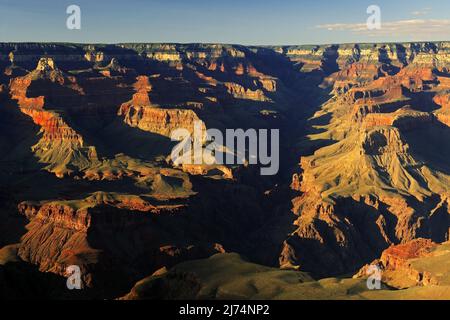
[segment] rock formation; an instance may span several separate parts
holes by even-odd
[[[449,165],[450,45],[445,43],[361,44],[309,46],[251,46],[208,44],[70,44],[0,43],[0,157],[1,207],[0,246],[6,262],[0,265],[0,280],[17,267],[18,274],[39,275],[38,284],[60,283],[69,265],[80,265],[86,290],[81,297],[116,298],[129,292],[137,281],[154,274],[152,279],[172,272],[186,285],[191,298],[199,297],[208,278],[182,277],[170,268],[191,259],[207,258],[216,253],[235,252],[262,266],[264,273],[273,273],[268,267],[286,269],[289,278],[306,280],[302,290],[316,285],[312,279],[353,273],[376,259],[393,275],[386,283],[412,289],[420,285],[445,283],[435,272],[428,273],[426,258],[437,259],[449,238],[450,169]],[[280,129],[280,170],[276,176],[260,176],[258,165],[174,164],[169,157],[175,142],[170,140],[173,131],[182,127],[192,133],[196,122],[204,129]],[[357,297],[375,296],[361,289],[361,279],[346,279],[344,288],[358,288]],[[227,258],[204,262],[207,266],[219,260],[236,268],[245,263],[232,255]],[[275,285],[287,286],[286,297],[293,297],[296,289],[275,275]],[[243,291],[223,284],[215,297],[237,297],[225,290]],[[245,297],[275,297],[257,286],[264,294],[249,295],[245,286]],[[139,297],[136,287],[127,297]],[[52,295],[37,289],[36,294]],[[121,279],[112,286],[110,279]],[[238,283],[241,273],[234,273]]]

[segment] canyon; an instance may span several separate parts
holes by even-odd
[[[447,253],[450,229],[450,140],[450,42],[432,43],[356,44],[305,46],[252,46],[213,44],[116,44],[0,43],[0,218],[0,296],[56,299],[233,298],[382,298],[446,297]],[[174,165],[169,156],[177,142],[170,139],[175,129],[184,128],[191,132],[199,121],[205,129],[278,129],[280,133],[280,169],[275,176],[261,176],[259,165]],[[384,290],[370,293],[365,286],[366,269],[371,263],[384,267]],[[73,264],[81,267],[83,290],[66,290],[66,269]]]

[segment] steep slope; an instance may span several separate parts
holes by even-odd
[[[56,68],[53,59],[49,58],[41,58],[35,70],[23,77],[14,78],[10,85],[10,90],[11,98],[17,101],[21,111],[32,119],[35,124],[41,127],[42,137],[37,144],[33,146],[32,150],[42,163],[47,165],[46,169],[60,177],[68,173],[72,172],[71,168],[76,168],[81,170],[89,166],[91,162],[98,162],[95,147],[85,147],[82,136],[70,127],[57,112],[51,110],[45,104],[45,96],[28,97],[27,92],[33,81],[42,81],[39,86],[44,90],[47,88],[51,90],[54,83],[56,87],[52,90],[59,90],[58,86],[63,86],[65,82],[69,82],[68,87],[72,90],[81,90],[76,84],[74,79],[69,79],[65,78],[61,71]]]
[[[380,258],[370,263],[373,265],[378,265],[382,271],[382,281],[392,287],[400,289],[410,288],[418,286],[426,287],[445,286],[449,286],[448,275],[448,267],[449,243],[437,244],[427,239],[417,239],[407,243],[390,247],[383,252]],[[367,266],[365,266],[353,277],[358,278],[367,276]]]
[[[411,54],[400,66],[394,60],[382,61],[379,55],[377,63],[388,64],[383,69],[398,68],[393,74],[383,73],[371,79],[349,72],[355,65],[350,62],[334,75],[330,76],[326,85],[332,86],[332,96],[310,120],[311,124],[325,118],[325,123],[311,126],[310,134],[299,145],[300,149],[316,147],[313,155],[301,157],[301,173],[295,175],[293,187],[302,194],[293,200],[294,210],[299,216],[296,222],[298,228],[286,242],[280,264],[305,266],[306,270],[320,274],[337,274],[351,271],[351,267],[378,255],[390,245],[420,237],[424,237],[438,241],[448,240],[449,221],[448,198],[450,183],[450,169],[441,154],[447,154],[450,146],[444,137],[448,132],[448,127],[438,119],[444,108],[439,108],[435,100],[445,105],[445,87],[448,80],[446,58],[439,52],[432,51],[428,55],[437,57],[432,64],[424,60],[425,52]],[[312,254],[315,258],[309,260],[308,251],[318,251],[322,254]],[[346,76],[348,85],[343,87],[343,81]],[[425,51],[432,49],[420,48]]]

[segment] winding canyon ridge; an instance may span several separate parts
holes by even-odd
[[[450,42],[431,43],[363,44],[270,47],[210,44],[141,44],[93,45],[42,43],[0,43],[0,296],[23,298],[219,299],[408,298],[449,298],[450,250],[449,237],[450,225]],[[230,129],[280,129],[280,170],[276,176],[262,176],[258,165],[174,165],[169,156],[174,146],[170,133],[179,128],[192,129],[201,120],[205,128]],[[368,290],[366,283],[368,265],[374,262],[383,269],[383,290]],[[67,267],[80,266],[83,290],[68,290],[66,286]]]

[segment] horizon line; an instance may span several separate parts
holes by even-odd
[[[253,47],[277,47],[322,46],[345,45],[374,45],[393,44],[436,43],[450,43],[450,40],[422,40],[418,41],[393,41],[355,42],[317,43],[295,44],[242,44],[238,43],[216,42],[159,42],[161,41],[153,42],[140,41],[124,42],[85,42],[51,41],[0,41],[0,44],[60,44],[83,45],[117,45],[150,44],[186,45],[215,45]]]

